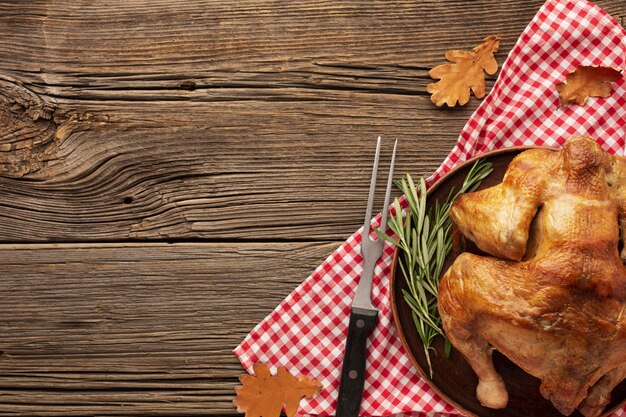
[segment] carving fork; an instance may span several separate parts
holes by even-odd
[[[375,266],[383,252],[384,240],[379,237],[375,240],[370,239],[370,228],[372,209],[375,193],[376,180],[380,154],[381,138],[378,136],[376,151],[362,236],[361,251],[363,259],[363,271],[355,293],[351,309],[345,353],[343,362],[336,417],[357,417],[360,409],[365,379],[366,349],[366,342],[369,334],[378,322],[378,311],[373,305],[371,299],[371,292]],[[388,177],[380,230],[385,233],[387,225],[388,210],[391,191],[397,144],[397,139],[394,146]]]

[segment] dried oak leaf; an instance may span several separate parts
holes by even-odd
[[[245,417],[279,417],[284,404],[286,416],[292,417],[296,414],[300,401],[304,396],[310,398],[322,391],[322,386],[318,381],[310,380],[303,376],[297,378],[292,375],[283,367],[277,368],[277,374],[272,376],[267,365],[258,363],[253,366],[255,375],[243,375],[239,378],[242,385],[235,388],[236,397],[233,401],[238,411],[245,413]]]
[[[446,51],[445,58],[453,64],[443,64],[435,67],[428,72],[433,79],[439,79],[440,81],[428,85],[427,90],[431,95],[431,99],[434,104],[441,106],[445,103],[450,107],[455,106],[457,102],[462,106],[468,102],[470,97],[470,88],[477,98],[483,98],[485,94],[485,77],[483,71],[490,75],[496,74],[499,66],[493,54],[499,49],[500,40],[499,36],[489,36],[471,52],[459,50]]]
[[[567,107],[570,103],[575,103],[579,105],[584,105],[589,97],[601,97],[606,98],[610,96],[612,92],[611,83],[618,80],[622,77],[621,71],[612,68],[589,66],[578,66],[575,71],[567,75],[565,82],[558,84],[556,88],[560,96],[561,107]]]

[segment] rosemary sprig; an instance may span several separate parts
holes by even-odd
[[[396,240],[379,231],[380,236],[400,248],[398,264],[410,290],[403,290],[403,297],[412,310],[412,317],[418,333],[422,341],[431,377],[433,373],[430,354],[433,339],[438,335],[445,337],[441,325],[441,319],[439,315],[437,297],[440,278],[446,257],[452,249],[451,221],[449,217],[449,210],[455,199],[462,193],[474,191],[492,170],[492,164],[479,159],[471,168],[458,192],[451,190],[445,202],[441,204],[437,200],[427,213],[427,192],[424,178],[420,178],[417,185],[409,174],[395,183],[403,193],[408,204],[409,211],[404,217],[399,200],[395,199],[393,204],[395,211],[394,215],[390,215],[389,226],[398,238]],[[446,337],[445,342],[445,354],[449,355],[451,345]]]

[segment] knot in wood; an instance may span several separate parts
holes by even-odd
[[[27,88],[18,81],[7,77],[0,77],[0,176],[17,178],[41,169],[49,159],[53,158],[58,146],[55,142],[55,136],[57,125],[53,118],[55,107],[51,104],[45,102],[39,95]]]

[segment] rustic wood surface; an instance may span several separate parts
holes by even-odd
[[[43,0],[26,2],[0,1],[0,372],[0,416],[235,415],[231,400],[241,367],[231,352],[238,342],[362,222],[375,135],[400,139],[397,173],[430,174],[445,157],[478,100],[461,109],[435,108],[426,92],[429,68],[442,62],[445,49],[473,47],[489,34],[501,34],[500,64],[543,1],[531,0],[318,1],[114,0],[105,2]],[[619,20],[626,14],[626,0],[597,2]]]

